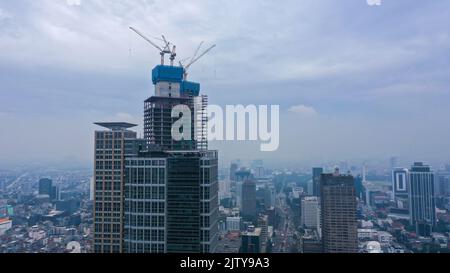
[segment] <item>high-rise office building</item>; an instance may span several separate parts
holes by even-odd
[[[249,226],[247,230],[241,234],[241,243],[240,252],[243,253],[261,253],[262,251],[261,242],[262,244],[261,233],[261,228],[256,228],[253,226]]]
[[[312,175],[313,191],[313,195],[319,197],[320,197],[320,177],[323,172],[323,168],[317,167],[316,167],[312,169]]]
[[[230,168],[230,180],[232,181],[236,181],[236,173],[238,169],[238,165],[235,163],[231,163]]]
[[[276,190],[274,185],[272,184],[266,183],[265,187],[264,205],[265,209],[269,209],[274,206],[275,206],[276,194]]]
[[[244,181],[248,180],[253,178],[251,171],[245,168],[241,168],[241,169],[235,172],[235,177],[236,181],[235,185],[236,203],[237,207],[239,207],[242,211],[242,199],[243,195],[242,188]]]
[[[219,181],[219,199],[222,200],[222,199],[231,198],[231,182],[229,179],[226,179]]]
[[[58,186],[55,185],[51,187],[51,191],[50,198],[52,201],[59,201],[60,199],[60,191]]]
[[[39,191],[38,191],[40,195],[48,195],[50,196],[52,192],[52,180],[47,178],[43,178],[39,180]]]
[[[164,151],[141,152],[137,157],[130,157],[126,159],[125,184],[125,253],[204,253],[213,252],[217,245],[218,219],[217,194],[218,190],[217,173],[217,158],[214,151]]]
[[[255,223],[257,211],[256,208],[256,184],[254,180],[250,179],[245,181],[242,184],[242,202],[241,215],[244,221],[247,221]]]
[[[405,168],[395,168],[392,172],[392,185],[394,198],[397,208],[402,209],[409,209],[409,179],[410,177],[409,170]]]
[[[263,160],[253,160],[251,163],[251,168],[255,178],[261,178],[265,176],[265,173],[264,164]]]
[[[318,197],[303,197],[301,201],[301,204],[300,209],[301,207],[300,223],[303,227],[311,229],[315,229],[319,230],[320,228],[320,206]]]
[[[394,156],[390,158],[389,163],[390,161],[390,166],[391,170],[393,170],[398,167],[398,158]]]
[[[450,197],[450,166],[447,165],[444,170],[441,170],[436,173],[435,181],[436,179],[435,188],[435,195],[438,197]]]
[[[166,252],[166,193],[167,159],[164,154],[160,155],[154,154],[151,158],[139,157],[140,156],[125,158],[125,175],[124,188],[125,192],[124,209],[124,253],[162,253]]]
[[[261,251],[262,253],[266,253],[267,252],[268,244],[268,238],[269,234],[268,227],[268,216],[266,215],[259,215],[257,221],[257,225],[260,229],[261,227],[261,237],[260,235],[261,243]]]
[[[363,179],[362,176],[359,175],[355,177],[354,180],[356,195],[359,200],[365,202],[366,198],[366,190],[363,183]]]
[[[353,175],[341,175],[338,168],[333,174],[322,174],[320,179],[321,211],[321,221],[323,249],[325,253],[353,253],[358,251],[357,224],[357,214],[356,216],[357,206]]]
[[[436,223],[435,193],[434,192],[434,175],[429,166],[425,165],[421,162],[415,162],[410,170],[409,183],[409,198],[410,218],[411,224],[415,225],[417,230],[430,230]],[[417,232],[422,235],[427,236],[422,232]],[[429,231],[425,233],[429,235]],[[429,228],[422,228],[427,226]]]
[[[135,146],[136,144],[136,132],[128,130],[136,125],[127,123],[117,122],[96,123],[96,124],[107,129],[95,132],[95,137],[94,192],[94,230],[93,234],[94,248],[94,252],[99,253],[117,253],[122,252],[123,240],[123,223],[124,173],[124,160],[127,155],[136,154],[139,148]]]
[[[171,245],[168,240],[168,252],[185,252],[185,245],[192,240],[186,237],[190,232],[195,233],[199,230],[200,236],[199,242],[200,242],[199,248],[189,249],[193,252],[201,252],[203,253],[214,252],[217,246],[218,234],[218,162],[217,151],[191,151],[188,153],[185,152],[179,153],[174,152],[169,160],[169,164],[167,205],[168,209],[167,215],[168,219],[168,239],[173,238],[174,242],[172,244],[174,250],[171,250]],[[189,195],[196,193],[197,189],[199,194],[198,199],[194,196],[190,199],[191,216],[187,215],[186,209]],[[197,218],[199,222],[194,222],[190,225],[186,225],[188,217],[192,221]],[[184,185],[187,180],[186,176],[191,177],[190,185]],[[198,174],[198,177],[188,173]],[[195,164],[195,170],[191,165]],[[199,207],[199,211],[197,213],[197,207]],[[186,219],[182,221],[182,216]]]
[[[51,201],[57,201],[60,199],[59,196],[59,190],[58,186],[54,185],[52,180],[47,178],[44,178],[39,180],[39,191],[38,191],[40,195],[48,195]]]

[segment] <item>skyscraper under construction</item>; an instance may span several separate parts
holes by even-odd
[[[155,87],[154,95],[144,101],[144,139],[137,139],[135,134],[127,133],[127,128],[120,128],[126,135],[130,134],[132,145],[116,144],[114,140],[111,146],[121,147],[120,156],[115,156],[119,151],[103,160],[110,161],[95,165],[96,173],[100,173],[99,167],[111,165],[116,171],[113,177],[116,181],[118,191],[109,193],[110,188],[100,183],[95,192],[99,205],[95,207],[96,214],[116,216],[108,222],[114,222],[113,226],[104,226],[104,218],[95,218],[95,225],[101,232],[95,233],[94,240],[99,245],[94,248],[96,252],[152,253],[197,253],[214,252],[217,244],[218,236],[218,152],[207,150],[206,127],[206,116],[207,96],[200,96],[200,84],[186,80],[188,67],[210,49],[196,57],[186,66],[173,66],[175,46],[171,52],[167,42],[165,50],[161,50],[162,62],[152,70],[152,80]],[[185,133],[183,139],[174,139],[174,125],[181,117],[188,121],[188,129],[183,126],[179,129]],[[99,201],[106,196],[115,200],[118,204],[104,204]],[[171,65],[164,65],[164,53],[171,53]],[[174,111],[179,105],[189,110],[187,115]],[[139,147],[128,152],[126,147]],[[132,29],[147,40],[141,33]]]
[[[205,97],[199,97],[200,84],[183,81],[183,75],[180,67],[158,65],[153,71],[153,81],[155,85],[155,95],[145,101],[145,115],[144,122],[145,138],[148,143],[148,148],[137,156],[126,160],[125,167],[125,252],[154,252],[181,253],[214,252],[217,243],[218,229],[217,225],[218,213],[218,162],[217,151],[207,151],[207,143],[203,141],[201,133],[203,129],[195,130],[196,121],[202,126],[206,125],[202,116],[202,109],[205,105]],[[172,116],[173,106],[184,105],[191,109],[191,118],[190,139],[175,141],[172,136],[172,126],[177,119]],[[200,104],[200,110],[196,107]]]

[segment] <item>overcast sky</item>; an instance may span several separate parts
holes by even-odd
[[[153,94],[150,71],[159,61],[159,54],[127,28],[132,25],[151,37],[163,34],[177,45],[180,59],[191,56],[200,41],[218,46],[191,69],[190,79],[202,83],[202,93],[209,95],[209,102],[215,104],[279,104],[281,113],[281,140],[278,152],[259,153],[259,143],[212,143],[213,148],[219,148],[222,160],[259,158],[282,162],[362,160],[368,158],[386,159],[394,154],[405,160],[450,161],[450,1],[383,0],[380,5],[368,5],[366,0],[214,1],[171,1],[47,0],[0,1],[0,164],[65,161],[92,162],[94,121],[114,120],[135,122],[142,125],[143,101]]]

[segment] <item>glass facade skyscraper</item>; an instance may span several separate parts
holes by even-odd
[[[218,204],[217,153],[213,151],[193,151],[141,152],[137,157],[127,158],[125,162],[125,252],[136,253],[201,253],[214,252],[217,245],[218,235]]]
[[[421,162],[415,162],[410,170],[409,185],[409,203],[411,224],[415,225],[418,231],[420,226],[428,226],[429,231],[436,223],[435,193],[434,190],[434,175],[429,166],[425,165]]]
[[[313,192],[313,196],[315,196],[319,197],[320,195],[320,177],[323,172],[323,168],[319,167],[316,167],[312,169],[312,174]]]

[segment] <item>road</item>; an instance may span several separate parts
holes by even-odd
[[[286,196],[282,191],[277,195],[276,204],[276,211],[279,216],[280,222],[278,227],[275,231],[274,245],[273,252],[276,253],[283,253],[298,252],[297,240],[294,237],[296,230],[295,228],[292,209],[287,205],[286,200]]]

